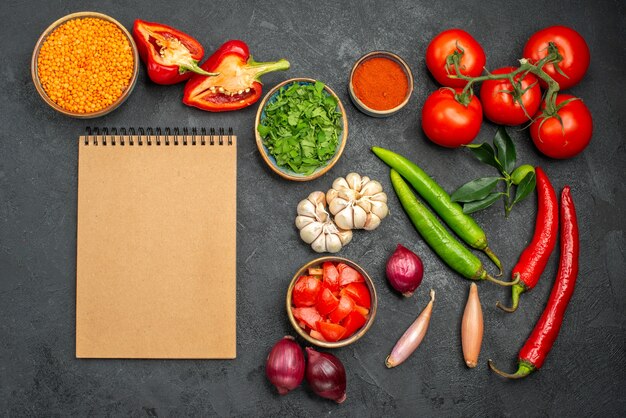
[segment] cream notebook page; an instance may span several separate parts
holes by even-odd
[[[79,138],[77,257],[76,356],[90,358],[235,358],[236,350],[236,138],[232,136],[204,136],[150,137],[150,145],[146,137],[97,135]]]

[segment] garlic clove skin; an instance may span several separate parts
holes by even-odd
[[[353,207],[347,207],[336,214],[335,215],[334,220],[336,225],[341,229],[354,229],[353,212]]]
[[[338,197],[329,202],[329,210],[331,214],[335,215],[342,210],[346,208],[350,205],[348,201],[343,199],[339,197]]]
[[[358,229],[363,229],[366,222],[367,214],[365,210],[361,207],[359,206],[355,206],[351,209],[353,209],[353,228]]]
[[[300,215],[296,217],[295,222],[296,227],[300,230],[306,226],[313,222],[315,222],[315,219],[308,216],[302,216]]]
[[[365,184],[361,190],[361,194],[365,196],[372,196],[378,193],[382,192],[383,189],[381,184],[378,181],[374,180],[370,180]]]
[[[364,226],[363,229],[370,231],[375,229],[380,225],[381,221],[381,219],[373,213],[368,213],[367,218]]]
[[[349,173],[345,178],[346,181],[350,188],[358,192],[360,191],[362,186],[361,181],[361,177],[359,174],[355,173]]]
[[[325,197],[325,193],[324,193],[320,191],[311,192],[307,199],[316,205],[320,204],[325,205],[326,202]]]
[[[342,244],[340,239],[338,235],[336,234],[326,234],[326,251],[330,252],[331,253],[335,253],[339,251],[342,247]]]
[[[351,240],[353,235],[351,230],[339,230],[336,234],[339,238],[342,244],[342,246],[346,246]]]
[[[298,215],[307,216],[312,218],[316,218],[316,205],[307,199],[303,199],[305,200],[300,201],[297,207],[297,211]]]
[[[311,244],[311,248],[315,251],[319,253],[322,253],[327,251],[326,244],[326,235],[328,234],[320,234]]]
[[[323,229],[323,224],[319,222],[315,221],[307,225],[300,230],[300,236],[302,240],[308,244],[312,243],[322,235]]]
[[[357,202],[357,205],[363,209],[367,213],[371,212],[372,205],[369,200],[366,200],[362,199]]]
[[[336,198],[337,198],[339,193],[337,189],[333,188],[330,188],[326,194],[326,201],[328,202],[329,206],[331,202]]]
[[[370,211],[382,220],[388,215],[388,207],[386,203],[379,202],[375,201],[372,202],[372,211]]]
[[[332,185],[332,188],[338,191],[344,189],[349,189],[350,187],[348,183],[345,178],[341,177],[340,177],[336,179],[335,179]]]
[[[377,193],[369,197],[370,202],[371,201],[375,201],[387,203],[387,197],[386,193],[382,192],[378,193]]]

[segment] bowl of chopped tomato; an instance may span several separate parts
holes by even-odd
[[[302,266],[293,277],[288,289],[286,299],[287,314],[292,325],[298,334],[310,343],[321,347],[332,348],[344,347],[360,339],[370,328],[376,315],[377,297],[373,282],[367,273],[357,264],[350,260],[341,257],[325,256],[311,261]]]

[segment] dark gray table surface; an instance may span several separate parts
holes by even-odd
[[[542,2],[457,1],[339,2],[145,1],[25,2],[10,0],[1,3],[0,138],[0,415],[79,416],[283,415],[556,416],[626,416],[625,197],[625,100],[626,6],[620,1]],[[495,309],[495,300],[508,299],[508,291],[486,282],[479,286],[485,318],[485,334],[479,366],[471,371],[464,366],[460,346],[460,322],[469,284],[440,262],[413,229],[390,188],[387,169],[368,149],[377,144],[397,150],[418,162],[449,191],[468,180],[493,173],[463,150],[447,150],[429,143],[420,129],[420,109],[429,93],[438,88],[425,69],[424,50],[432,37],[446,28],[461,27],[473,34],[485,48],[489,69],[515,63],[527,38],[535,31],[552,24],[566,24],[581,32],[591,48],[592,62],[585,79],[570,92],[583,98],[595,117],[592,144],[580,156],[563,162],[539,155],[525,131],[510,129],[521,162],[542,166],[558,190],[570,184],[579,215],[581,247],[579,280],[559,337],[542,370],[523,381],[505,381],[488,371],[486,360],[493,357],[501,368],[513,370],[517,353],[545,306],[559,258],[554,254],[538,287],[523,299],[520,311],[510,316]],[[130,126],[233,127],[238,136],[237,309],[237,359],[233,361],[175,361],[75,360],[75,259],[76,243],[77,137],[89,126]],[[325,176],[305,184],[281,180],[265,166],[255,146],[253,128],[256,106],[237,112],[209,114],[181,104],[182,86],[163,87],[150,83],[143,68],[134,92],[121,108],[102,118],[90,121],[71,119],[54,112],[38,97],[30,77],[30,59],[37,37],[54,19],[84,9],[110,14],[130,29],[135,18],[166,23],[195,35],[210,52],[229,38],[244,39],[258,60],[289,59],[291,70],[264,77],[266,90],[287,78],[303,76],[322,80],[335,89],[346,106],[350,130],[346,149],[338,164]],[[291,276],[300,265],[316,256],[299,238],[293,224],[296,204],[314,190],[326,190],[335,178],[354,170],[380,180],[390,194],[390,215],[375,232],[356,232],[352,243],[339,254],[361,263],[375,279],[380,300],[377,318],[369,333],[354,345],[334,351],[348,369],[348,400],[340,406],[316,397],[306,386],[280,398],[264,377],[264,362],[270,346],[285,334],[293,334],[284,311],[284,295]],[[415,75],[415,91],[408,106],[394,117],[380,120],[361,115],[350,103],[346,88],[349,69],[358,56],[375,49],[389,49],[406,58]],[[505,219],[499,205],[475,215],[509,272],[533,233],[536,198],[532,196]],[[391,291],[384,278],[385,261],[399,242],[420,253],[425,265],[424,283],[412,299],[403,299]],[[429,287],[438,291],[428,336],[414,355],[398,369],[386,370],[384,360],[394,343],[426,303]],[[496,126],[485,122],[478,140],[490,142]]]

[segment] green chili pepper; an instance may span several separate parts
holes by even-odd
[[[374,154],[404,177],[415,189],[418,193],[434,210],[453,231],[468,245],[485,253],[498,268],[500,272],[498,276],[502,275],[502,267],[501,262],[488,246],[486,234],[475,221],[472,217],[464,213],[459,203],[452,202],[447,192],[440,186],[425,172],[418,166],[401,155],[380,147],[371,147]]]
[[[486,272],[480,260],[447,231],[430,210],[419,201],[408,185],[395,170],[391,169],[390,175],[392,184],[402,206],[420,235],[443,261],[454,270],[465,278],[473,280],[487,280],[505,286],[512,286],[518,282],[519,278],[511,282],[506,282],[495,279]]]

